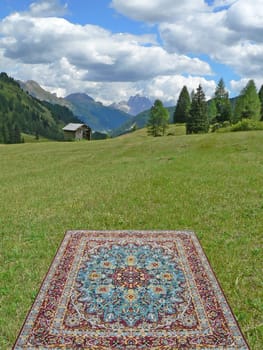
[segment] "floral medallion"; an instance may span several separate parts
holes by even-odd
[[[80,294],[77,301],[84,304],[85,318],[92,317],[93,314],[100,315],[101,320],[105,322],[120,322],[125,326],[133,326],[145,322],[159,322],[161,318],[167,315],[176,315],[178,302],[182,304],[185,279],[183,272],[178,266],[172,255],[167,254],[163,248],[154,248],[149,245],[142,245],[128,244],[126,245],[114,245],[109,248],[100,247],[95,253],[90,256],[84,267],[80,269],[77,279],[79,286],[78,290]]]

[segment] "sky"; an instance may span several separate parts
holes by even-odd
[[[254,79],[258,89],[263,83],[263,0],[107,0],[0,0],[0,70],[21,81],[34,80],[49,91],[63,97],[71,93],[78,92],[86,93],[98,101],[108,104],[121,101],[127,101],[129,97],[138,94],[154,100],[158,98],[167,104],[174,105],[183,86],[187,86],[189,93],[201,84],[208,99],[212,97],[219,79],[223,78],[230,95],[236,97],[250,79]]]

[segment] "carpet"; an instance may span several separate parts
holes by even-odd
[[[17,339],[13,349],[53,349],[132,350],[143,349],[164,350],[187,349],[205,349],[244,350],[249,348],[245,341],[198,240],[193,232],[167,231],[68,231],[44,280],[37,297]]]

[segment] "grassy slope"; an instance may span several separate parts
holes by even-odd
[[[32,135],[23,133],[21,133],[22,138],[23,138],[25,143],[33,143],[46,142],[50,142],[50,140],[41,136],[39,136],[39,139],[36,139],[36,137]]]
[[[263,185],[263,132],[235,133],[153,138],[145,136],[144,130],[115,139],[92,142],[66,143],[43,143],[0,146],[1,171],[0,176],[1,189],[0,198],[0,349],[10,349],[39,288],[41,282],[62,239],[66,229],[190,229],[196,232],[213,267],[230,304],[252,349],[262,349],[263,340],[262,269]]]

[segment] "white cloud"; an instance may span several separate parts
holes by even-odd
[[[5,36],[0,42],[1,46],[5,49],[5,56],[29,64],[50,64],[58,61],[64,56],[70,65],[75,66],[77,70],[85,71],[85,79],[93,81],[134,81],[152,78],[156,75],[167,75],[179,73],[202,74],[210,74],[211,70],[208,64],[200,60],[191,58],[181,55],[167,53],[162,47],[154,45],[155,39],[149,35],[143,36],[113,34],[97,26],[91,25],[82,26],[73,24],[61,18],[38,18],[25,16],[17,13],[4,19],[1,25],[2,32]]]
[[[232,80],[230,81],[231,91],[232,91],[237,95],[239,95],[242,90],[246,85],[249,80],[250,79],[245,78],[243,79],[241,79],[237,81],[236,80]]]
[[[91,86],[85,91],[92,96],[106,104],[110,104],[113,101],[117,102],[128,100],[130,96],[138,94],[146,96],[152,100],[160,99],[167,104],[171,105],[175,105],[183,86],[186,85],[188,89],[189,93],[197,88],[200,83],[204,90],[207,100],[213,96],[216,86],[216,82],[213,80],[208,80],[202,77],[190,76],[186,77],[179,75],[175,75],[173,76],[157,76],[151,79],[145,81],[135,82],[97,83],[97,85],[93,87]]]
[[[124,100],[137,93],[141,93],[153,99],[160,98],[166,101],[176,101],[184,84],[191,91],[201,83],[208,98],[212,96],[216,86],[216,81],[205,78],[213,73],[209,64],[202,60],[194,57],[205,53],[213,60],[231,66],[240,76],[240,81],[231,81],[232,91],[236,91],[243,80],[254,78],[259,84],[263,79],[263,7],[262,0],[249,1],[245,0],[215,0],[210,6],[203,0],[132,0],[112,0],[111,5],[118,12],[130,18],[152,24],[156,24],[163,44],[159,43],[156,35],[135,35],[127,33],[115,34],[101,27],[93,25],[77,25],[59,17],[64,15],[68,5],[57,0],[41,0],[32,3],[27,12],[13,14],[0,21],[0,60],[5,70],[16,78],[24,80],[31,79],[38,81],[41,85],[60,95],[80,91],[85,92],[97,99],[107,103]]]
[[[151,79],[137,82],[94,82],[83,79],[83,71],[77,69],[69,63],[65,57],[54,63],[50,64],[18,64],[14,65],[13,60],[6,58],[2,55],[0,49],[0,60],[3,64],[6,71],[11,73],[16,78],[24,81],[30,79],[37,81],[42,87],[53,93],[55,93],[60,97],[76,92],[84,92],[91,96],[96,100],[103,102],[105,104],[127,100],[132,96],[138,93],[148,97],[153,100],[158,98],[163,100],[163,102],[169,102],[171,105],[176,103],[179,94],[184,84],[188,87],[189,93],[201,83],[208,99],[213,94],[216,84],[213,80],[207,80],[200,76],[191,76],[185,77],[180,75],[164,76],[157,76]]]
[[[156,23],[176,21],[179,18],[183,17],[185,14],[197,12],[208,11],[209,9],[208,5],[202,0],[183,0],[135,0],[131,1],[123,0],[112,0],[111,5],[115,10],[124,15],[133,19],[145,22],[152,23]]]
[[[216,86],[215,80],[208,80],[202,77],[196,77],[190,76],[186,77],[179,75],[174,76],[169,76],[171,77],[163,76],[159,76],[151,80],[150,84],[147,84],[144,88],[145,93],[153,99],[159,99],[171,102],[171,105],[175,105],[182,89],[184,85],[187,87],[190,94],[192,90],[196,90],[200,83],[201,84],[206,95],[207,100],[213,96]]]
[[[130,96],[138,94],[146,96],[152,100],[159,99],[170,105],[175,105],[183,86],[186,85],[190,94],[192,90],[196,90],[199,84],[201,84],[204,90],[207,100],[213,96],[216,86],[216,82],[213,80],[208,80],[202,77],[191,76],[185,77],[181,75],[175,75],[173,76],[157,76],[150,80],[131,83],[105,83],[103,84],[99,83],[94,89],[90,88],[87,92],[96,97],[99,96],[102,102],[109,104],[113,101],[118,102],[128,100]]]
[[[32,79],[37,80],[42,86],[46,86],[52,91],[57,91],[61,96],[62,92],[68,93],[76,91],[85,91],[97,96],[101,90],[101,98],[106,101],[106,91],[109,95],[108,98],[116,101],[116,97],[124,97],[124,88],[131,92],[138,92],[137,82],[144,82],[151,81],[157,76],[174,76],[182,73],[201,76],[212,74],[209,64],[202,60],[175,53],[170,53],[157,44],[155,36],[151,35],[134,35],[126,33],[114,34],[98,26],[92,25],[79,25],[71,23],[65,19],[56,17],[38,17],[32,16],[28,13],[14,13],[4,19],[0,24],[0,46],[2,58],[7,62],[14,62],[19,67],[14,75],[18,78],[23,80]]]
[[[250,79],[248,78],[242,78],[244,79],[236,80],[231,80],[230,82],[231,90],[234,94],[235,95],[239,95],[241,92],[245,87]],[[253,79],[256,85],[258,92],[259,90],[263,84],[263,79],[261,78],[257,79]]]
[[[172,52],[184,53],[193,52],[200,55],[202,53],[214,56],[226,45],[231,45],[236,42],[237,38],[236,33],[221,25],[225,17],[225,12],[218,12],[216,13],[201,13],[197,16],[192,15],[187,17],[184,17],[179,21],[172,23],[164,23],[159,26],[160,33],[165,45],[166,49]]]
[[[61,5],[58,0],[40,0],[42,1],[32,3],[29,8],[30,8],[29,14],[35,17],[42,17],[59,16],[63,16],[67,11],[67,4]]]
[[[215,0],[210,6],[203,0],[194,1],[190,0],[180,1],[182,0],[151,0],[127,2],[126,0],[112,0],[112,6],[119,12],[131,18],[157,24],[165,48],[168,52],[172,52],[180,54],[207,54],[212,59],[220,63],[230,65],[236,73],[243,77],[249,77],[256,78],[259,76],[263,77],[263,58],[262,54],[263,34],[263,4],[262,0],[256,0],[252,1],[244,0]]]
[[[262,0],[254,0],[252,2],[245,0],[240,0],[235,2],[232,7],[228,10],[227,15],[226,24],[232,29],[240,33],[244,39],[255,40],[263,42],[263,37],[262,33],[263,27],[263,5]]]

